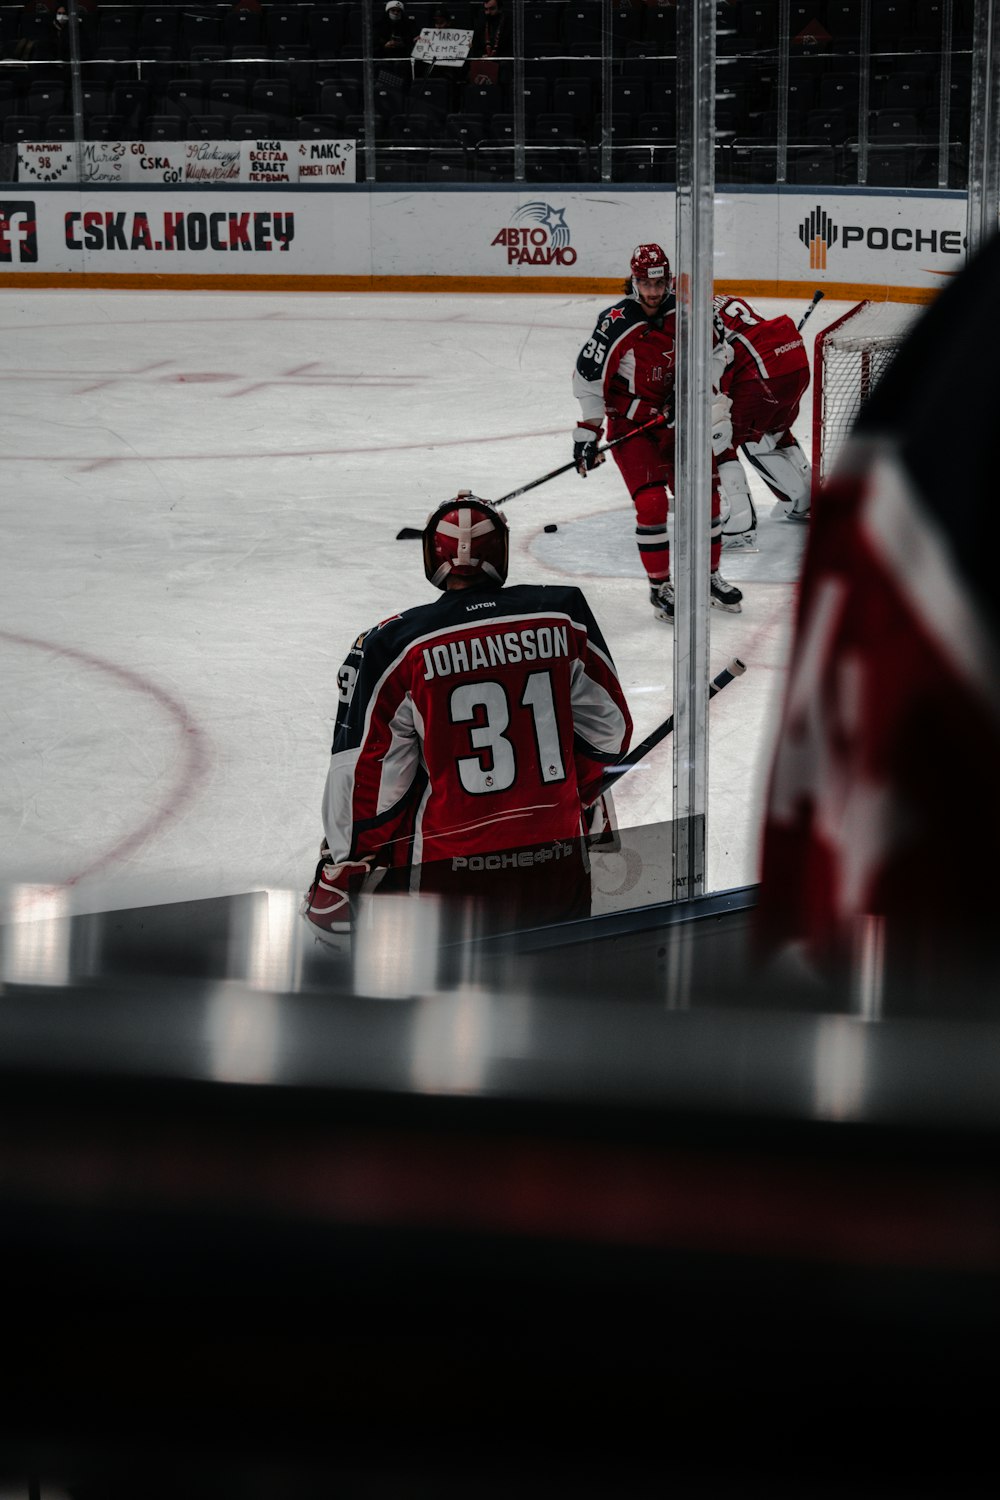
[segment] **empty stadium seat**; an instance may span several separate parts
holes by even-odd
[[[573,75],[558,80],[553,84],[551,96],[552,113],[565,114],[572,124],[568,134],[579,136],[589,134],[593,122],[594,108],[594,96],[589,79]]]
[[[346,7],[334,4],[315,4],[310,7],[305,20],[304,34],[317,60],[336,59],[342,54],[344,40]]]
[[[272,3],[267,9],[265,17],[265,33],[268,44],[275,50],[300,44],[305,36],[305,15],[308,9],[302,6]]]
[[[132,138],[127,133],[126,123],[120,116],[104,113],[98,113],[85,118],[84,133],[86,139],[94,141],[118,141]]]
[[[185,128],[185,138],[190,141],[202,139],[207,140],[223,140],[227,138],[229,121],[232,117],[216,113],[210,113],[188,117]]]
[[[277,136],[274,119],[269,115],[261,112],[250,112],[242,114],[236,114],[231,117],[228,127],[229,138],[234,140],[249,139],[271,139]]]
[[[35,141],[43,138],[44,121],[40,117],[28,115],[16,115],[5,118],[3,122],[2,139],[4,145],[15,145],[23,141]]]
[[[457,152],[438,152],[431,155],[428,159],[425,171],[425,181],[444,184],[450,182],[468,182],[470,175],[470,169],[465,154]]]
[[[489,135],[486,123],[486,117],[473,113],[454,113],[446,116],[445,125],[447,133],[466,149],[474,147]]]
[[[286,80],[267,78],[259,78],[251,84],[249,102],[252,111],[266,113],[275,121],[290,121],[293,116],[292,91],[290,82]]]
[[[73,115],[63,113],[50,115],[44,122],[44,132],[43,139],[50,141],[69,141],[75,139],[75,120]]]
[[[177,26],[177,47],[179,55],[189,55],[192,49],[202,45],[221,43],[222,39],[221,13],[218,7],[190,6],[180,6],[180,14]]]
[[[182,77],[167,80],[160,99],[161,108],[156,113],[175,114],[185,118],[205,113],[205,87],[199,78],[193,77]]]
[[[207,113],[227,117],[246,112],[249,90],[248,80],[227,76],[214,78],[209,81],[206,94]]]
[[[121,117],[130,129],[141,130],[150,103],[150,85],[144,80],[137,79],[120,81],[113,84],[111,90],[111,103],[112,111]]]
[[[341,117],[360,111],[363,97],[361,87],[353,80],[328,79],[319,83],[316,94],[317,109],[316,113]]]
[[[876,110],[872,117],[870,134],[872,141],[884,141],[894,140],[912,142],[921,138],[921,132],[917,116],[914,112],[891,109]]]
[[[340,116],[318,113],[308,113],[299,117],[298,124],[300,135],[304,138],[338,139],[344,135],[343,122]]]
[[[179,142],[186,138],[186,120],[174,113],[157,113],[147,116],[143,129],[143,136],[146,141]]]
[[[177,53],[180,8],[168,6],[144,6],[141,12],[138,23],[136,45],[141,56],[148,57],[150,48],[166,49],[166,55],[172,57]]]
[[[223,39],[231,48],[237,45],[261,47],[265,41],[265,22],[263,10],[258,5],[237,4],[226,13],[222,26]]]

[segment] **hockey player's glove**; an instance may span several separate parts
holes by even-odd
[[[371,868],[366,861],[349,861],[338,864],[331,861],[328,847],[324,841],[313,882],[303,900],[301,914],[317,927],[330,932],[345,932],[351,929],[351,897],[357,895]]]
[[[713,397],[711,435],[713,453],[718,455],[733,447],[733,426],[730,415],[732,406],[731,398],[721,393],[715,393]]]
[[[602,432],[602,424],[582,423],[575,428],[573,458],[577,471],[582,477],[586,477],[589,472],[605,462],[605,455],[597,452]]]

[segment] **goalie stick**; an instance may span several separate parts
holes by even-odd
[[[817,290],[814,294],[812,300],[796,326],[796,331],[800,331],[818,304],[823,298],[825,294],[822,290]]]
[[[501,505],[534,489],[576,467],[576,460],[571,460],[561,466],[500,497],[491,503]],[[662,424],[666,419],[662,412],[657,416],[597,449],[598,456],[604,454],[641,433]],[[419,539],[423,536],[423,530],[410,527],[404,527],[397,533],[396,540]]]
[[[619,778],[639,764],[652,749],[673,732],[674,716],[672,712],[668,718],[641,741],[638,746],[633,747],[609,767],[602,778],[599,788],[598,797],[614,787]],[[734,657],[709,683],[709,699],[717,695],[726,686],[746,671],[745,663]]]

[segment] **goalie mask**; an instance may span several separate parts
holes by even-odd
[[[508,572],[509,532],[506,518],[491,502],[475,496],[469,491],[461,491],[456,497],[441,504],[429,517],[423,533],[424,572],[431,583],[444,591],[450,576],[473,581],[478,587],[496,589],[503,586]]]

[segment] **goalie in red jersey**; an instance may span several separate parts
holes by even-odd
[[[443,597],[392,617],[357,640],[339,676],[340,704],[323,802],[325,842],[303,913],[317,926],[332,931],[348,923],[351,897],[389,868],[389,886],[470,901],[493,929],[587,916],[590,910],[590,874],[585,840],[600,804],[599,785],[606,767],[629,747],[631,719],[610,653],[582,592],[575,586],[507,586],[508,526],[499,509],[465,490],[433,511],[422,536],[425,573]]]
[[[756,529],[756,514],[737,450],[741,451],[778,500],[784,503],[787,519],[807,522],[810,516],[811,466],[791,429],[799,414],[800,404],[810,379],[808,356],[800,333],[787,314],[766,320],[743,298],[721,295],[713,299],[717,382],[712,438],[723,494],[723,528],[726,539],[741,537],[752,543]]]
[[[574,461],[583,478],[604,459],[597,452],[607,416],[609,441],[630,437],[612,452],[635,507],[637,546],[650,586],[650,598],[656,617],[669,623],[673,621],[674,604],[667,519],[675,486],[675,438],[672,415],[676,357],[675,299],[669,261],[659,244],[642,244],[633,251],[627,295],[599,314],[594,331],[578,356],[573,381],[574,393],[581,404],[581,418],[574,434]],[[721,490],[713,461],[710,600],[730,612],[740,612],[742,593],[721,576],[719,565],[722,542]],[[642,432],[635,431],[659,418],[663,421]]]

